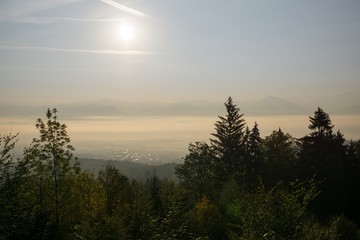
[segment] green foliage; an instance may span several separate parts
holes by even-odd
[[[12,135],[11,133],[7,135],[0,135],[0,189],[4,191],[7,187],[8,182],[10,181],[14,174],[14,170],[15,165],[14,160],[14,155],[13,151],[16,143],[18,139],[18,134]]]
[[[189,148],[189,154],[186,155],[184,159],[184,163],[177,166],[175,173],[184,187],[188,189],[197,201],[205,196],[210,196],[215,186],[214,175],[214,155],[213,150],[207,143],[203,142],[197,142],[195,143],[190,143]]]
[[[317,193],[315,185],[311,182],[307,183],[294,182],[288,186],[278,185],[267,192],[264,187],[260,187],[253,193],[244,193],[241,197],[232,199],[226,207],[226,214],[230,220],[229,225],[229,237],[241,239],[301,239],[304,235],[304,228],[308,220],[306,209],[309,202],[316,197]]]
[[[222,239],[224,235],[224,231],[222,217],[218,208],[215,204],[210,201],[208,197],[203,197],[195,206],[192,212],[192,218],[194,223],[193,227],[196,233],[200,236],[207,239]]]
[[[132,239],[151,239],[152,231],[152,218],[151,214],[153,208],[151,199],[151,195],[149,190],[141,181],[133,180],[131,184],[131,190],[132,188],[129,207],[129,213],[126,220],[131,238]]]
[[[70,191],[74,174],[78,174],[80,170],[77,160],[73,155],[74,148],[70,143],[70,139],[67,133],[65,124],[62,124],[58,121],[56,109],[51,110],[49,108],[46,114],[47,120],[45,123],[41,118],[36,121],[36,127],[39,131],[39,138],[34,138],[30,146],[24,150],[24,159],[30,164],[31,170],[29,178],[28,187],[34,190],[30,193],[33,206],[33,214],[35,227],[39,238],[65,238],[62,234],[65,229],[71,228],[71,223],[66,220],[67,207],[73,203],[71,200]]]
[[[162,215],[162,202],[160,196],[160,191],[162,183],[160,179],[156,176],[154,174],[154,176],[147,180],[146,185],[149,187],[150,191],[151,199],[154,215]]]
[[[331,225],[334,225],[336,228],[336,232],[339,237],[339,239],[344,240],[350,240],[354,239],[355,240],[359,240],[360,238],[360,231],[355,223],[343,216],[337,216],[339,217],[334,217],[336,218],[332,220]]]
[[[48,109],[46,114],[47,118],[46,122],[39,118],[36,123],[36,127],[39,131],[39,138],[34,138],[29,148],[26,148],[24,154],[32,163],[34,171],[45,171],[52,175],[55,182],[68,173],[72,172],[75,173],[79,171],[79,166],[76,158],[74,158],[73,153],[75,151],[74,147],[70,143],[70,138],[69,138],[66,130],[67,126],[59,122],[57,116],[57,109]]]
[[[15,145],[18,140],[18,137],[19,133],[12,135],[11,133],[7,135],[1,135],[0,138],[0,170],[1,174],[0,183],[3,181],[6,176],[4,176],[5,173],[5,175],[10,172],[9,171],[12,164],[13,165],[14,156],[12,151],[14,150]]]
[[[18,134],[12,135],[11,133],[7,135],[0,135],[0,210],[0,239],[7,239],[17,231],[17,221],[20,219],[17,219],[18,212],[16,208],[15,203],[18,198],[17,190],[18,186],[14,169],[15,165],[13,151],[18,138]]]
[[[105,216],[102,220],[102,222],[98,225],[96,230],[97,230],[96,238],[93,239],[113,240],[126,239],[131,239],[128,233],[128,230],[126,224],[125,219],[116,217],[109,217]]]
[[[105,199],[106,213],[110,218],[114,215],[120,215],[124,213],[125,208],[129,203],[130,188],[130,184],[125,176],[121,174],[122,173],[108,162],[105,166],[105,168],[99,171],[98,179],[102,186],[105,192]]]
[[[181,186],[180,186],[173,181],[164,178],[161,182],[161,186],[159,190],[159,196],[161,203],[162,208],[161,215],[153,218],[153,239],[157,239],[161,240],[163,239],[180,240],[184,239],[193,240],[197,239],[196,234],[191,231],[191,220],[188,215],[188,213],[192,207],[192,201],[188,201],[188,192]]]
[[[299,142],[279,129],[262,140],[257,124],[250,130],[245,124],[239,110],[230,97],[225,104],[227,115],[215,123],[215,132],[210,146],[204,142],[191,143],[183,163],[175,168],[180,183],[167,179],[162,179],[155,175],[143,181],[127,178],[116,166],[114,162],[109,162],[97,173],[81,171],[66,131],[66,126],[58,121],[56,109],[47,111],[47,121],[37,120],[36,125],[40,134],[24,152],[24,157],[15,161],[13,153],[18,135],[1,135],[0,143],[0,239],[86,239],[90,240],[107,239],[203,240],[240,239],[317,239],[321,240],[360,239],[358,224],[359,220],[360,148],[360,141],[345,145],[342,133],[334,133],[329,116],[320,107],[310,119],[310,133]]]
[[[107,217],[105,213],[105,192],[101,184],[95,177],[93,173],[89,172],[82,172],[75,176],[72,185],[71,191],[70,193],[73,203],[69,209],[70,212],[67,215],[67,221],[75,223],[71,231],[74,238],[79,239],[98,239],[101,235],[102,228]]]
[[[315,239],[324,240],[356,240],[360,239],[360,231],[358,228],[358,226],[346,218],[342,216],[339,216],[331,218],[328,224],[322,226],[316,222],[311,225],[307,225],[303,240],[304,239],[309,240]]]

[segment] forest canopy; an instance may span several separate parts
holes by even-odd
[[[34,124],[40,134],[24,149],[22,157],[16,158],[13,153],[19,134],[1,134],[0,142],[0,239],[215,239],[360,239],[360,205],[360,141],[346,141],[341,131],[335,131],[329,115],[320,106],[309,119],[309,133],[297,139],[279,129],[262,138],[260,132],[261,127],[256,122],[251,126],[247,125],[244,116],[230,96],[225,103],[226,115],[218,118],[209,142],[201,141],[191,143],[182,163],[175,167],[176,180],[157,177],[156,173],[145,179],[131,179],[109,161],[99,172],[83,170],[78,160],[65,124],[59,121],[57,109],[47,109],[45,121],[40,118]]]

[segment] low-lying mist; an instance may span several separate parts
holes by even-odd
[[[172,162],[180,161],[183,156],[187,153],[187,147],[190,142],[201,141],[208,141],[214,131],[214,123],[218,120],[217,116],[141,116],[111,117],[91,117],[71,119],[72,118],[61,118],[61,112],[59,112],[59,121],[67,125],[68,133],[79,157],[96,158],[107,160],[127,160],[151,163]],[[308,128],[309,120],[308,116],[298,115],[288,115],[284,116],[244,116],[244,117],[250,129],[256,121],[259,126],[261,137],[268,136],[274,130],[278,130],[279,128],[297,138],[304,136],[309,132]],[[0,117],[0,133],[15,133],[20,132],[19,139],[16,150],[17,155],[21,154],[23,148],[29,145],[34,137],[38,137],[38,132],[35,126],[36,119],[28,117],[4,118]],[[340,130],[344,135],[346,139],[352,139],[356,140],[360,138],[360,115],[339,115],[335,116],[330,116],[335,131]],[[44,116],[38,116],[44,119]]]

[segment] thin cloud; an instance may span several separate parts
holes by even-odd
[[[117,1],[109,0],[99,0],[110,5],[118,9],[130,14],[137,16],[142,17],[146,16],[146,14],[137,10],[130,8],[116,2]]]
[[[6,67],[0,66],[0,70],[11,71],[42,71],[46,70],[63,71],[78,71],[76,72],[83,71],[87,71],[85,72],[92,71],[98,71],[117,72],[122,71],[121,69],[117,68],[93,68],[95,67],[88,68],[84,68],[72,67],[74,68],[68,67]],[[0,81],[1,83],[1,79]]]
[[[53,18],[49,18],[49,20],[60,21],[72,21],[89,22],[120,22],[125,20],[122,18],[102,18],[104,19],[96,18],[81,18],[59,17],[51,17]]]
[[[31,15],[35,13],[44,11],[55,8],[61,6],[71,4],[82,1],[85,1],[83,0],[29,0],[25,1],[21,0],[11,0],[1,6],[2,8],[0,12],[0,17],[3,18],[8,18],[26,16]]]
[[[120,55],[153,55],[157,53],[145,51],[125,50],[100,49],[78,49],[58,48],[45,47],[33,46],[26,46],[6,45],[0,45],[0,48],[3,49],[24,50],[31,50],[44,51],[61,52],[80,53],[99,54]]]
[[[19,18],[14,18],[0,19],[0,21],[13,22],[19,23],[38,24],[50,24],[56,22],[68,21],[75,22],[120,22],[124,21],[124,18],[103,18],[105,19],[99,18],[81,18],[61,17],[17,17]]]

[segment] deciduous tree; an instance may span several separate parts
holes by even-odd
[[[35,223],[36,227],[39,231],[39,237],[61,238],[62,233],[61,229],[70,224],[64,220],[67,205],[71,203],[69,196],[72,178],[72,174],[78,174],[80,170],[78,161],[73,154],[75,148],[69,143],[71,142],[66,129],[66,125],[58,122],[57,111],[54,107],[52,110],[48,109],[46,114],[47,120],[38,119],[35,126],[39,131],[39,138],[34,138],[31,144],[24,152],[24,158],[31,163],[31,167],[32,179],[35,185],[36,193],[34,205],[35,215]]]
[[[203,142],[196,142],[189,145],[189,152],[184,159],[184,163],[177,166],[175,172],[181,183],[190,191],[197,201],[206,196],[211,195],[212,190],[214,186],[214,154],[212,148],[207,143]]]

